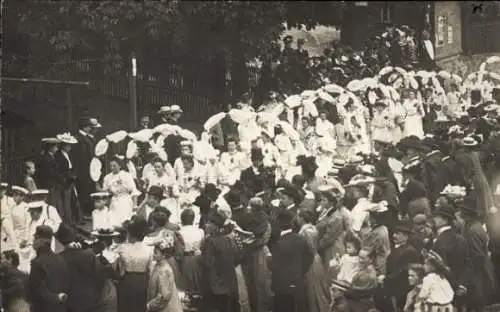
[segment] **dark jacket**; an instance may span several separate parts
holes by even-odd
[[[431,201],[435,201],[445,186],[442,180],[439,176],[439,169],[441,165],[441,159],[444,157],[440,151],[433,151],[426,155],[423,160],[423,182],[428,192],[429,197]]]
[[[70,277],[71,283],[67,301],[68,312],[92,312],[99,307],[101,294],[100,291],[99,266],[99,262],[95,255],[91,249],[79,249],[67,248],[60,253],[66,264]]]
[[[202,246],[202,253],[205,277],[207,285],[206,292],[215,295],[234,295],[237,293],[236,278],[234,267],[236,256],[236,251],[231,240],[230,236],[218,234],[219,235],[208,236]]]
[[[410,289],[408,278],[408,265],[412,263],[420,263],[420,256],[413,246],[406,244],[393,248],[387,259],[386,268],[386,275],[384,281],[384,287],[385,291],[389,297],[395,297],[398,307],[403,308],[405,303],[407,293]]]
[[[76,181],[77,177],[74,166],[72,157],[69,154],[68,156],[70,159],[73,168],[69,169],[69,164],[67,160],[64,156],[61,151],[57,151],[55,155],[55,159],[56,159],[59,172],[62,183],[64,187],[67,187]]]
[[[90,180],[90,174],[89,169],[90,163],[95,154],[95,142],[94,138],[82,134],[79,132],[74,136],[78,141],[78,143],[74,145],[71,151],[70,156],[73,163],[74,168],[77,173],[80,180]]]
[[[405,189],[401,192],[400,197],[400,204],[401,210],[404,214],[409,213],[408,208],[409,204],[413,201],[422,198],[426,198],[427,196],[425,185],[421,182],[411,177]]]
[[[449,279],[450,283],[454,289],[461,285],[466,285],[467,277],[466,273],[469,267],[467,245],[465,239],[453,229],[448,229],[441,233],[433,243],[433,248],[443,259],[445,263],[450,269],[450,274]]]
[[[31,262],[31,269],[29,277],[29,284],[28,297],[32,305],[32,312],[66,312],[66,308],[65,304],[59,301],[58,296],[59,292],[69,294],[71,283],[70,275],[66,263],[61,255],[55,254],[49,250],[39,255]]]
[[[292,232],[281,236],[272,249],[272,257],[269,268],[272,274],[272,288],[275,293],[286,294],[295,294],[297,290],[305,289],[305,275],[312,263],[314,255],[306,240],[298,234]]]
[[[44,153],[39,160],[37,168],[37,184],[41,188],[49,190],[55,188],[59,188],[63,184],[63,180],[60,174],[59,165],[55,155],[51,155],[48,153]]]
[[[253,167],[249,167],[241,172],[240,180],[244,185],[245,190],[246,194],[250,197],[267,189],[273,186],[274,182],[274,174],[268,173],[269,169],[267,168],[261,168],[258,175],[254,173]]]

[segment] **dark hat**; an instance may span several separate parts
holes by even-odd
[[[446,204],[442,206],[433,213],[434,216],[440,216],[445,218],[450,221],[451,221],[455,219],[455,212],[456,212],[453,206],[448,204]]]
[[[204,195],[205,195],[214,201],[217,199],[221,192],[222,191],[218,189],[215,184],[211,183],[207,183],[203,191]]]
[[[285,43],[291,43],[293,41],[293,37],[290,35],[288,35],[284,37],[283,40]]]
[[[164,198],[164,192],[163,188],[162,188],[158,186],[154,185],[150,187],[147,193],[148,195],[155,196],[160,198]]]
[[[418,137],[414,136],[410,136],[402,139],[400,141],[396,146],[399,150],[415,149],[421,151],[424,149],[422,143]]]
[[[52,239],[53,235],[53,231],[52,228],[46,225],[41,225],[36,228],[34,236],[35,239]]]
[[[101,125],[96,118],[83,118],[79,120],[78,125],[80,129],[83,128],[88,127],[97,128],[101,128]]]
[[[422,143],[423,146],[428,148],[431,149],[435,149],[439,147],[437,141],[435,137],[429,135],[424,138],[421,143]]]
[[[228,193],[224,195],[224,198],[229,206],[233,209],[241,207],[243,204],[242,195],[240,192],[234,191],[229,191]]]
[[[218,227],[222,227],[225,225],[227,218],[220,213],[217,211],[215,211],[210,214],[209,213],[208,220],[211,224],[212,223]]]
[[[262,149],[258,148],[252,148],[251,151],[251,160],[263,160],[264,158],[262,151]]]
[[[76,235],[73,229],[67,225],[62,223],[59,227],[58,231],[55,233],[55,237],[61,244],[66,245],[76,240]]]
[[[296,187],[291,184],[289,184],[277,189],[277,191],[290,197],[296,202],[300,201],[301,199],[300,193],[297,189]]]
[[[399,232],[407,234],[409,234],[413,232],[412,230],[412,226],[410,222],[404,220],[400,220],[395,226],[394,232]]]

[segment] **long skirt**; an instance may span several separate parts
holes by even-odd
[[[100,312],[117,312],[117,292],[116,287],[113,281],[109,279],[105,282],[102,292]]]
[[[314,258],[313,262],[309,270],[306,275],[306,286],[308,298],[309,312],[328,312],[330,303],[330,293],[329,291],[327,274],[323,265],[321,257],[317,253]]]
[[[169,264],[173,272],[176,285],[182,285],[182,277],[179,265],[177,261],[174,257],[171,257],[167,259],[167,261]]]
[[[251,307],[253,312],[268,312],[272,302],[271,279],[271,273],[267,265],[267,251],[266,253],[267,245],[258,250],[243,260],[242,266],[248,288],[248,293]]]
[[[185,255],[182,261],[181,267],[182,275],[182,284],[181,289],[188,293],[193,294],[201,294],[202,280],[202,256],[200,255]]]
[[[235,269],[235,273],[237,282],[238,294],[239,312],[251,312],[250,302],[249,302],[247,285],[246,284],[241,265],[238,265]]]
[[[61,192],[57,187],[51,187],[49,190],[49,195],[47,199],[47,203],[52,206],[55,207],[60,217],[63,218],[64,212],[63,207],[64,209],[63,199],[62,201]]]
[[[147,291],[148,285],[147,274],[146,272],[136,273],[131,273],[127,272],[122,278],[119,282],[117,287],[118,303],[118,312],[146,312],[147,302]]]

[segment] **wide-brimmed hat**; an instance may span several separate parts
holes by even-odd
[[[42,197],[47,196],[51,193],[48,190],[44,189],[37,189],[39,190],[34,190],[31,192],[31,196],[34,197]]]
[[[165,198],[164,197],[164,190],[163,188],[159,186],[154,185],[150,187],[147,193],[148,195],[155,196],[161,199]]]
[[[480,142],[476,139],[470,136],[468,136],[464,138],[463,137],[462,142],[463,146],[468,147],[475,147],[479,146]]]
[[[0,183],[0,189],[7,189],[9,185],[8,183],[7,183],[4,182]]]
[[[158,112],[158,114],[167,114],[171,113],[171,107],[169,106],[161,106]]]
[[[121,234],[117,231],[112,230],[114,229],[98,229],[96,230],[91,232],[92,235],[99,238],[100,236],[101,238],[108,237],[113,237],[118,236]]]
[[[98,200],[107,199],[111,197],[112,196],[111,193],[107,192],[97,192],[90,194],[90,197],[94,200]]]
[[[411,223],[405,220],[401,220],[395,225],[394,232],[399,232],[407,234],[411,234],[413,232]]]
[[[348,184],[344,185],[344,187],[366,187],[376,182],[376,181],[373,177],[369,177],[362,174],[358,174],[351,178],[351,179]]]
[[[183,113],[183,111],[179,105],[173,105],[170,107],[171,113]]]
[[[26,189],[22,187],[18,186],[12,186],[12,192],[15,193],[24,195],[28,195],[29,194],[29,190]]]
[[[60,134],[59,133],[56,137],[61,143],[70,144],[77,144],[78,142],[78,140],[69,133],[67,131],[66,133]]]
[[[400,140],[400,141],[396,146],[398,149],[403,151],[409,149],[413,149],[417,150],[422,151],[424,148],[421,141],[418,137],[414,136],[409,136]]]
[[[334,158],[332,163],[332,168],[339,169],[341,169],[345,167],[346,165],[346,161],[344,159],[338,158]]]
[[[210,199],[214,201],[218,198],[221,193],[221,190],[217,188],[217,186],[216,185],[212,183],[208,183],[207,185],[206,183],[204,190],[203,189],[203,194],[210,198]]]
[[[429,251],[425,253],[425,259],[429,261],[431,264],[435,266],[436,270],[440,273],[444,274],[449,273],[450,269],[445,263],[443,259],[437,252],[433,250],[429,250]]]
[[[58,144],[62,142],[59,139],[55,138],[42,138],[41,141],[42,143],[47,144]]]
[[[35,201],[27,203],[27,204],[28,211],[42,211],[43,207],[45,204],[45,202],[43,201]]]
[[[433,214],[435,216],[439,216],[443,217],[448,220],[451,221],[455,219],[455,214],[456,212],[453,206],[448,204],[445,204],[437,209]]]

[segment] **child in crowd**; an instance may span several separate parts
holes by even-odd
[[[421,302],[418,300],[418,296],[421,290],[422,286],[422,282],[425,274],[425,270],[424,265],[415,263],[417,264],[410,264],[408,272],[408,279],[411,289],[408,293],[406,297],[406,301],[404,309],[404,312],[415,312],[420,311]]]
[[[421,289],[417,297],[417,301],[420,302],[420,307],[416,307],[415,311],[428,311],[432,312],[437,311],[453,311],[454,309],[452,303],[454,296],[454,291],[445,276],[449,269],[444,263],[443,259],[434,251],[430,250],[426,255],[424,266],[426,275],[423,279]]]
[[[30,192],[31,192],[38,189],[37,188],[34,178],[36,171],[35,165],[33,161],[26,161],[24,164],[24,187]]]
[[[109,209],[107,205],[109,199],[111,195],[106,192],[100,192],[91,194],[91,197],[94,201],[94,206],[95,208],[92,213],[92,218],[93,230],[106,229],[110,229],[121,224],[113,224],[113,220],[111,219],[111,215]]]
[[[346,254],[343,255],[338,262],[334,259],[330,266],[338,267],[338,273],[335,280],[346,282],[350,284],[352,281],[353,276],[355,276],[359,269],[359,253],[361,244],[358,238],[351,234],[348,234],[345,239]],[[334,263],[337,262],[337,264]]]

